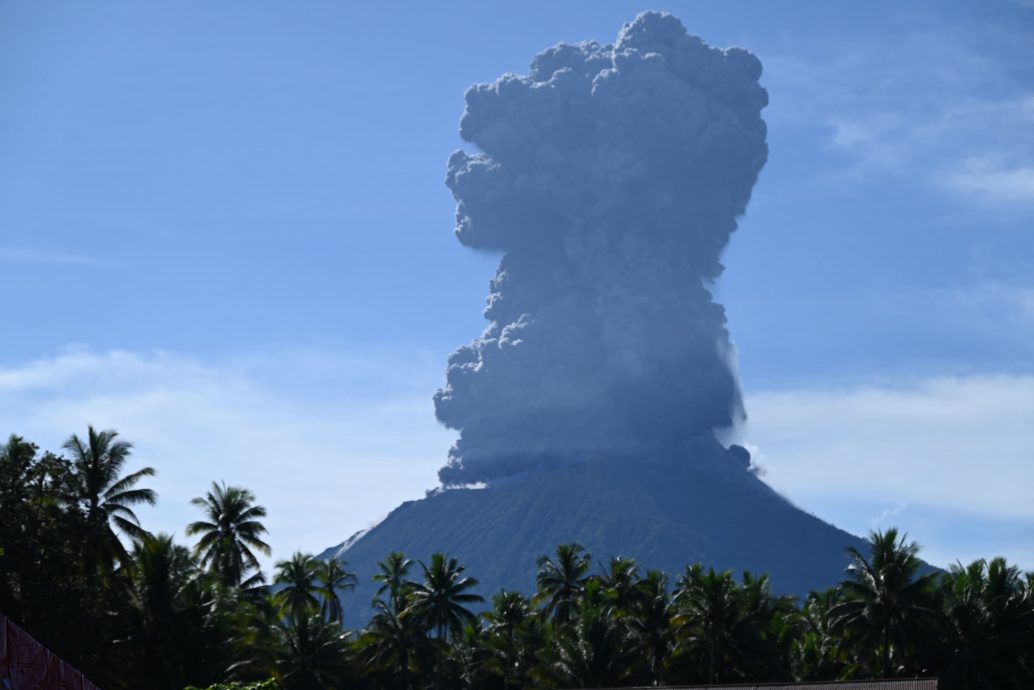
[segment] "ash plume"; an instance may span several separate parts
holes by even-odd
[[[446,182],[458,202],[456,236],[467,247],[502,252],[485,313],[490,324],[480,338],[450,355],[446,386],[435,394],[436,417],[461,434],[439,476],[446,486],[493,480],[560,462],[591,459],[595,455],[679,456],[743,416],[724,311],[708,289],[724,270],[719,258],[749,200],[751,189],[767,157],[766,126],[759,113],[767,103],[759,60],[742,48],[716,49],[690,34],[672,15],[646,12],[622,28],[614,44],[558,45],[536,56],[526,77],[510,74],[468,90],[460,134],[480,152],[452,154]]]

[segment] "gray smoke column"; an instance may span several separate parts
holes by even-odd
[[[438,419],[461,434],[439,476],[446,486],[492,480],[561,462],[619,455],[635,458],[685,455],[696,441],[734,423],[743,415],[723,306],[715,303],[708,288],[723,272],[720,256],[749,200],[751,189],[767,158],[766,127],[759,113],[767,103],[759,60],[740,48],[717,49],[688,34],[677,17],[646,12],[622,28],[614,44],[559,45],[535,56],[528,76],[509,75],[468,89],[460,134],[481,152],[455,152],[449,162],[447,184],[458,202],[456,236],[465,246],[503,253],[484,313],[490,324],[482,336],[450,356],[446,386],[434,396]]]

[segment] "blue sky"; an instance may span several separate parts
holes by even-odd
[[[179,531],[194,516],[188,502],[214,478],[250,486],[269,509],[275,557],[329,546],[432,487],[453,436],[434,421],[430,396],[444,381],[446,356],[483,330],[480,313],[497,257],[466,251],[452,236],[454,204],[442,182],[468,85],[526,69],[533,54],[560,41],[612,40],[622,23],[644,9],[670,10],[712,45],[747,47],[764,63],[770,158],[724,261],[728,270],[715,290],[728,309],[750,419],[739,437],[753,448],[768,481],[804,508],[855,532],[899,524],[940,564],[1000,553],[1034,568],[1034,290],[1034,2],[565,2],[482,3],[220,2],[66,4],[33,0],[0,4],[0,295],[5,326],[0,332],[0,433],[16,432],[52,448],[88,423],[118,429],[137,445],[138,460],[158,467],[161,509],[142,514],[150,528]]]

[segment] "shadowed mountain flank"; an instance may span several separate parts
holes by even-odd
[[[695,460],[630,461],[620,457],[597,457],[479,489],[458,489],[438,492],[420,500],[405,503],[351,545],[329,549],[320,556],[340,555],[360,577],[357,590],[344,594],[352,622],[366,618],[376,587],[370,580],[378,562],[396,549],[427,563],[432,551],[444,551],[459,558],[482,584],[477,590],[487,596],[503,588],[534,592],[535,562],[539,556],[551,555],[557,544],[574,541],[586,547],[600,564],[617,555],[636,558],[644,567],[662,569],[675,576],[688,564],[699,562],[721,569],[770,573],[775,591],[803,595],[814,588],[826,588],[842,581],[847,563],[844,549],[850,545],[867,552],[864,541],[796,508],[748,471],[742,464],[742,455],[727,453],[716,447],[700,451]]]

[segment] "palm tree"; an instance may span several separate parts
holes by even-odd
[[[427,628],[435,630],[438,650],[438,661],[436,665],[436,676],[440,682],[442,667],[442,649],[451,634],[458,634],[465,625],[475,625],[478,617],[463,605],[484,601],[482,596],[467,591],[478,584],[478,580],[463,576],[465,568],[454,558],[450,558],[441,553],[434,553],[432,557],[430,566],[420,563],[424,576],[423,583],[411,583],[410,610]]]
[[[836,588],[810,592],[795,618],[797,630],[792,643],[792,654],[794,675],[798,680],[813,681],[839,679],[843,674],[847,665],[846,656],[843,651],[842,637],[835,628],[832,612],[841,601],[841,590]]]
[[[121,477],[123,469],[131,454],[132,444],[116,440],[118,433],[114,430],[97,431],[90,425],[85,441],[72,434],[62,447],[70,452],[75,472],[72,499],[82,506],[90,532],[88,547],[99,568],[115,559],[124,564],[128,562],[129,555],[115,532],[115,528],[133,539],[142,539],[146,534],[131,506],[144,504],[155,505],[158,496],[152,489],[136,487],[142,478],[155,476],[154,468],[146,467]]]
[[[253,549],[267,556],[271,553],[270,547],[259,537],[268,531],[258,519],[266,516],[266,508],[254,504],[255,496],[244,488],[213,483],[211,490],[203,497],[194,498],[191,503],[201,508],[207,516],[207,520],[193,522],[185,529],[188,535],[202,535],[196,547],[202,564],[229,586],[247,588],[260,584],[265,580]],[[258,571],[250,577],[246,577],[251,570]]]
[[[614,610],[613,614],[620,617],[628,614],[634,606],[641,593],[639,586],[640,578],[636,561],[630,558],[616,557],[611,559],[608,567],[600,577],[607,599]]]
[[[274,578],[274,584],[283,586],[274,594],[283,610],[297,621],[320,609],[320,603],[315,594],[321,588],[313,581],[317,578],[318,562],[311,554],[296,552],[290,560],[280,561],[276,564],[277,572]]]
[[[530,602],[522,593],[514,591],[501,591],[492,597],[493,608],[482,615],[487,624],[487,630],[492,633],[512,637],[516,632],[533,614]]]
[[[668,577],[660,571],[650,570],[637,584],[637,595],[632,600],[632,605],[628,615],[627,622],[632,635],[648,668],[651,684],[663,685],[664,663],[670,653],[673,639],[671,598],[668,592]]]
[[[36,459],[37,446],[17,436],[12,434],[5,445],[0,447],[0,502],[6,506],[14,506],[18,501],[26,499],[31,470]]]
[[[707,683],[718,683],[720,670],[726,667],[724,663],[739,616],[739,610],[736,584],[729,570],[718,574],[712,567],[705,573],[698,563],[687,568],[677,582],[674,601],[678,608],[674,622],[684,648],[691,652],[702,652],[706,659]]]
[[[833,611],[837,627],[842,627],[858,634],[863,652],[878,652],[880,657],[880,673],[885,679],[895,674],[891,664],[893,652],[903,655],[918,637],[923,623],[930,618],[929,595],[936,576],[932,573],[917,575],[922,565],[917,556],[920,546],[915,542],[906,542],[906,535],[899,536],[897,528],[890,528],[886,532],[874,531],[870,533],[871,558],[867,558],[852,546],[846,550],[852,562],[848,569],[848,579],[840,584],[845,599]]]
[[[447,687],[465,690],[481,690],[491,678],[487,662],[491,661],[490,653],[485,644],[485,633],[480,626],[469,625],[463,628],[462,633],[452,640],[448,652],[449,683]]]
[[[346,664],[346,636],[337,625],[326,621],[316,611],[291,619],[277,629],[280,637],[279,654],[276,663],[284,690],[320,690],[338,686]]]
[[[529,599],[519,592],[502,591],[492,597],[493,608],[481,615],[487,624],[485,632],[484,646],[489,654],[484,667],[501,679],[504,687],[524,687],[527,683],[522,682],[532,663],[537,642],[535,626],[536,616]]]
[[[739,679],[764,678],[775,680],[791,680],[791,648],[790,639],[797,614],[796,598],[789,595],[772,595],[768,574],[756,576],[744,571],[742,583],[737,589],[738,617],[732,631],[731,664],[739,673]]]
[[[168,533],[144,537],[133,545],[129,594],[131,608],[130,625],[131,635],[142,654],[147,673],[164,686],[174,689],[183,688],[188,661],[182,654],[183,642],[187,633],[183,618],[184,604],[182,597],[184,590],[196,574],[195,564],[187,548],[175,544]]]
[[[1024,688],[1034,686],[1034,601],[1018,569],[1000,557],[990,561],[978,560],[966,567],[956,563],[943,578],[939,590],[943,618],[938,628],[942,633],[939,649],[944,657],[938,673],[946,687],[965,689],[990,687],[1001,688]]]
[[[412,596],[410,604],[414,613],[430,628],[436,629],[436,638],[446,642],[450,633],[458,633],[464,625],[476,623],[477,617],[462,605],[482,602],[484,597],[466,591],[479,584],[476,579],[463,576],[465,567],[456,560],[441,553],[435,553],[432,557],[430,566],[420,563],[424,576],[423,583],[411,583]]]
[[[250,678],[268,678],[274,675],[278,656],[281,652],[283,616],[281,607],[273,594],[265,591],[259,596],[243,597],[240,602],[236,630],[232,640],[232,655],[234,660],[226,671],[230,679],[239,680]]]
[[[538,603],[546,602],[544,610],[547,615],[552,615],[555,622],[562,624],[572,619],[577,607],[578,596],[584,591],[588,571],[591,564],[591,554],[585,553],[583,547],[575,543],[559,545],[556,550],[556,562],[545,556],[537,560],[538,571],[536,578],[538,592],[535,597]]]
[[[358,581],[355,574],[345,570],[346,562],[339,560],[335,555],[324,561],[317,561],[316,578],[319,584],[318,590],[322,599],[321,608],[322,615],[330,622],[343,623],[343,611],[338,592],[342,590],[349,590],[354,589]]]
[[[373,580],[382,583],[374,596],[379,597],[386,593],[389,597],[388,601],[395,613],[400,615],[406,604],[408,582],[406,578],[413,562],[400,552],[392,552],[384,561],[378,563],[379,572],[373,576]]]
[[[610,615],[608,607],[585,602],[569,625],[565,625],[559,628],[548,656],[547,674],[555,680],[559,687],[592,688],[616,687],[621,685],[630,674],[638,656],[629,631],[623,620]],[[588,601],[602,601],[603,597],[595,595],[592,590],[601,589],[600,581],[592,581],[587,584]]]
[[[401,614],[379,599],[374,599],[373,604],[375,611],[359,641],[359,656],[365,666],[388,675],[390,681],[386,686],[412,689],[414,673],[420,670],[421,661],[431,655],[424,653],[428,640],[415,625],[416,621],[414,616]]]

